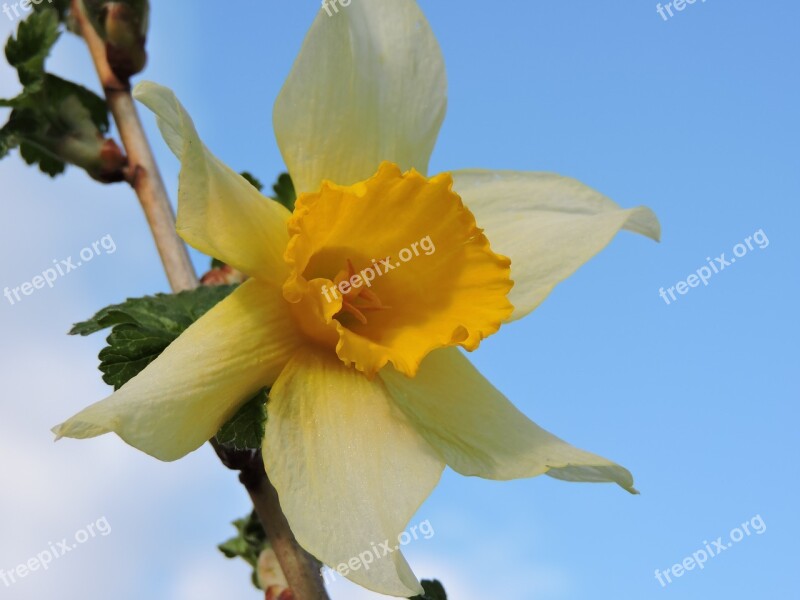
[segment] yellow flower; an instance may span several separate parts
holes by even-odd
[[[457,347],[473,350],[502,324],[528,315],[554,287],[605,246],[623,228],[658,239],[659,223],[648,208],[624,209],[574,180],[544,173],[469,170],[426,177],[429,157],[446,110],[446,79],[440,49],[424,17],[413,0],[359,0],[332,17],[320,12],[273,110],[277,140],[299,195],[294,214],[263,196],[204,147],[188,114],[169,90],[147,82],[137,87],[136,97],[156,113],[164,139],[181,161],[177,231],[189,244],[249,275],[250,279],[187,330],[159,358],[117,392],[54,429],[59,437],[87,438],[113,432],[137,448],[161,460],[175,460],[200,447],[261,387],[271,387],[263,452],[266,469],[299,542],[327,565],[346,563],[385,540],[395,540],[439,480],[445,464],[462,474],[502,480],[546,474],[568,481],[612,481],[633,492],[631,473],[614,463],[571,446],[531,422],[474,369]],[[395,551],[348,575],[356,583],[382,593],[407,597],[423,591],[400,551]]]

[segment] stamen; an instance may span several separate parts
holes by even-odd
[[[380,299],[374,291],[363,285],[357,288],[351,287],[347,293],[343,294],[343,302],[341,311],[336,316],[346,312],[352,315],[361,323],[366,325],[368,321],[364,311],[376,311],[389,309],[390,307],[383,305]],[[334,279],[334,287],[338,287],[339,283],[343,281],[348,281],[357,273],[351,261],[348,257],[347,262],[347,267],[339,272]]]
[[[367,319],[365,315],[352,304],[346,301],[343,303],[342,312],[346,311],[356,317],[362,324],[367,325]]]

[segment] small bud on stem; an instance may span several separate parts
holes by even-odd
[[[146,2],[140,4],[138,12],[128,4],[123,2],[108,2],[104,7],[104,27],[107,58],[110,66],[118,78],[124,81],[143,70],[147,62],[146,43],[147,14],[148,8]]]

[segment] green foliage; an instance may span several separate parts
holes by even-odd
[[[0,106],[13,108],[8,121],[0,131],[0,158],[19,145],[22,156],[29,165],[38,164],[43,172],[53,175],[63,172],[67,162],[81,166],[94,175],[100,176],[103,166],[100,154],[104,142],[103,135],[110,129],[106,102],[88,89],[50,74],[43,73],[37,81],[26,88],[15,98],[8,100],[0,100]]]
[[[72,121],[85,120],[86,116],[100,133],[105,134],[109,132],[109,112],[106,100],[84,87],[49,74],[45,76],[43,89],[49,96],[44,100],[56,103],[63,106],[64,102],[69,98],[77,99],[80,107],[85,110],[87,114],[75,115]],[[64,119],[71,116],[62,112],[60,117]]]
[[[235,450],[260,449],[265,434],[266,410],[266,405],[268,398],[268,390],[263,390],[240,409],[220,430],[216,436],[216,440],[222,445]]]
[[[8,138],[16,140],[20,150],[20,154],[24,161],[29,165],[38,165],[40,171],[52,177],[59,175],[65,170],[66,166],[65,162],[59,159],[56,155],[51,153],[45,147],[30,141],[23,141],[19,138],[15,137]],[[12,128],[11,135],[14,133]]]
[[[19,142],[18,140],[10,129],[8,131],[5,127],[0,130],[0,159],[4,158],[10,150],[18,146]]]
[[[33,13],[19,25],[16,36],[9,39],[4,52],[9,64],[17,69],[19,79],[24,87],[20,94],[12,99],[0,99],[0,107],[13,108],[8,120],[0,131],[0,159],[6,156],[11,149],[19,147],[22,158],[29,164],[36,165],[46,174],[54,176],[63,172],[68,163],[81,167],[97,180],[110,182],[121,180],[125,158],[115,143],[104,138],[109,129],[109,119],[106,101],[86,88],[45,72],[45,60],[61,34],[57,10],[41,10]]]
[[[250,173],[246,171],[241,173],[241,176],[257,189],[260,193],[263,189],[263,185],[260,180]]]
[[[410,600],[447,600],[447,596],[444,588],[438,580],[423,580],[421,583],[425,593],[421,596],[416,596]]]
[[[83,87],[50,74],[42,73],[36,83],[27,87],[16,98],[5,100],[0,100],[0,106],[14,108],[18,114],[23,113],[32,118],[40,115],[59,133],[70,133],[72,121],[79,121],[84,116],[99,130],[103,133],[108,132],[109,124],[107,107],[104,100],[89,90]],[[63,105],[70,97],[75,97],[78,101],[78,106],[86,110],[85,114],[71,114],[63,112]]]
[[[278,178],[276,183],[272,186],[275,194],[275,199],[289,210],[293,212],[296,199],[296,192],[291,178],[288,173],[282,173]]]
[[[147,366],[173,341],[194,322],[233,291],[236,286],[216,286],[199,288],[177,294],[163,294],[135,299],[129,299],[122,303],[104,308],[90,319],[75,325],[69,334],[85,336],[109,328],[113,328],[107,339],[108,346],[100,352],[100,368],[104,381],[118,389]]]
[[[269,545],[266,534],[255,512],[248,516],[233,523],[237,530],[237,535],[217,547],[228,559],[243,558],[253,569],[252,582],[258,589],[257,567],[259,555]]]
[[[44,64],[53,46],[60,36],[58,15],[55,11],[36,11],[19,24],[16,38],[9,38],[5,48],[6,59],[11,66],[17,69],[20,81],[23,85],[27,86],[36,82],[44,75]]]
[[[296,192],[291,178],[288,173],[283,173],[278,176],[275,184],[272,187],[274,194],[273,199],[281,204],[293,212],[296,199]],[[264,186],[262,182],[249,172],[245,171],[240,174],[260,192],[263,192]]]

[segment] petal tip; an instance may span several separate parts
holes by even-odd
[[[136,83],[132,90],[132,95],[135,99],[140,101],[150,93],[159,89],[163,87],[156,83],[148,80],[147,80]]]
[[[625,228],[632,232],[639,233],[657,242],[661,242],[661,233],[662,235],[661,225],[657,216],[653,210],[646,206],[639,206],[632,210],[631,217],[626,224]]]

